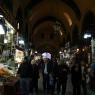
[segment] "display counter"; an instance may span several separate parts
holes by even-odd
[[[1,55],[0,62],[0,95],[16,95],[17,86],[18,80],[19,82],[19,77],[16,76],[18,68],[19,59],[21,59],[20,54],[23,56],[24,52],[20,51],[21,50],[16,50],[15,53],[16,53],[14,58],[14,56],[9,56],[9,53],[6,59],[5,55],[6,57],[6,51],[5,54],[4,52],[5,56]]]
[[[18,82],[19,78],[20,77],[15,76],[16,74],[16,69],[14,69],[15,67],[10,66],[9,68],[9,66],[4,64],[3,62],[1,65],[0,63],[0,95],[16,95],[16,83]]]
[[[17,77],[11,76],[7,78],[6,81],[4,81],[0,82],[1,83],[0,86],[0,95],[16,95],[16,88],[18,87],[16,87],[19,80],[19,77]]]

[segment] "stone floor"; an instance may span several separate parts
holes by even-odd
[[[72,87],[70,79],[70,75],[68,79],[67,86],[66,95],[73,95],[72,92]],[[43,93],[42,84],[42,79],[39,79],[39,93],[37,94],[34,93],[34,94],[31,95],[49,95],[51,94]],[[95,95],[95,91],[92,91],[92,90],[88,88],[88,95]],[[55,95],[58,95],[56,93],[55,91]],[[83,95],[82,93],[81,95]]]

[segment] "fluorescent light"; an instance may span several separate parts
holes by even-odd
[[[4,39],[4,43],[8,43],[8,40],[6,39]]]
[[[84,38],[86,39],[91,37],[91,34],[84,34]]]
[[[19,40],[19,44],[20,44],[24,45],[24,41],[23,40]]]
[[[12,28],[11,29],[11,34],[15,33],[14,32]]]
[[[3,16],[4,15],[0,15],[1,19]]]
[[[34,52],[37,53],[37,51]]]
[[[61,54],[63,52],[60,51],[59,53]]]
[[[79,48],[78,47],[76,51],[79,52]]]
[[[60,29],[60,34],[62,37],[63,34],[61,30]]]
[[[19,29],[19,22],[17,25],[17,29]]]
[[[5,34],[5,33],[4,29],[2,25],[0,25],[0,34]]]

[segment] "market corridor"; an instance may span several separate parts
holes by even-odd
[[[70,81],[70,76],[69,74],[68,79],[67,86],[66,95],[73,95],[72,88],[71,79]],[[39,84],[39,93],[37,94],[33,93],[33,95],[51,95],[49,94],[45,93],[47,94],[43,93],[42,82],[42,78],[40,78],[39,81],[38,86]],[[94,92],[88,88],[88,95],[95,95],[95,92]],[[57,95],[56,90],[55,91],[54,95]],[[82,93],[81,95],[83,95]]]

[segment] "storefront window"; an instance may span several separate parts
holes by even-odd
[[[4,65],[3,66],[0,70],[0,72],[2,72],[2,69],[7,70],[5,73],[3,73],[2,77],[4,75],[5,77],[6,73],[6,72],[11,75],[13,75],[15,71],[15,66],[14,59],[13,54],[14,56],[13,52],[14,54],[13,50],[13,46],[15,41],[14,40],[14,36],[15,30],[11,24],[2,16],[0,16],[0,65]],[[11,70],[11,74],[10,72]],[[1,73],[0,74],[1,77]]]

